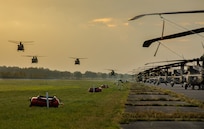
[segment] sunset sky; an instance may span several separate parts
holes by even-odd
[[[84,71],[103,72],[108,73],[108,69],[114,69],[119,73],[126,73],[143,67],[145,63],[164,60],[181,59],[181,55],[186,59],[196,58],[201,56],[204,52],[202,45],[204,42],[204,32],[199,35],[193,35],[175,39],[163,41],[161,42],[167,47],[160,46],[156,58],[154,56],[158,43],[154,43],[148,48],[142,48],[143,41],[162,36],[162,19],[158,16],[147,16],[134,21],[128,21],[131,17],[146,13],[152,13],[178,11],[199,10],[204,10],[204,0],[15,0],[0,0],[0,60],[0,66],[34,67],[39,67],[48,68],[52,70],[68,71],[72,72],[77,71],[86,72]],[[162,15],[169,21],[165,21],[164,35],[171,34],[193,29],[199,28],[204,26],[204,13],[198,14]],[[17,44],[8,42],[8,40],[25,41],[35,41],[31,44],[24,44],[25,52],[17,52]],[[38,55],[39,64],[31,64],[31,58],[25,55]],[[88,58],[81,60],[81,65],[74,65],[74,60],[69,57]]]

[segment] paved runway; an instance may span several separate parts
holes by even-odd
[[[193,90],[190,88],[187,89],[187,90],[183,87],[182,86],[177,84],[178,85],[174,85],[172,88],[171,86],[167,84],[168,85],[162,84],[158,85],[158,87],[159,87],[171,90],[177,93],[181,93],[185,95],[190,98],[196,99],[201,101],[204,102],[204,90],[195,90],[197,89]]]
[[[203,129],[204,127],[204,122],[200,121],[134,121],[136,122],[131,122],[128,124],[122,124],[121,127],[123,129]],[[177,93],[181,93],[190,98],[196,99],[202,101],[204,104],[204,90],[193,90],[190,88],[186,90],[185,89],[185,88],[180,85],[176,85],[173,87],[169,86],[171,85],[159,84],[158,87],[171,90]],[[136,107],[132,109],[138,111],[138,106],[134,106]],[[130,108],[132,108],[127,106],[126,109],[127,112],[129,107]],[[133,103],[136,104],[139,102],[137,101]],[[141,104],[141,103],[142,102],[138,103]],[[141,109],[144,110],[144,109],[145,108]],[[203,111],[202,108],[201,111]],[[146,84],[149,85],[151,84]],[[139,97],[138,95],[137,98]],[[148,105],[147,107],[149,108]],[[161,111],[161,106],[160,109]],[[167,108],[166,106],[165,108]],[[131,110],[130,111],[131,113]]]

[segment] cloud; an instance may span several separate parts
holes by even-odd
[[[112,18],[96,18],[98,19],[94,19],[90,22],[92,26],[95,25],[103,25],[107,27],[112,28],[120,26],[126,26],[130,25],[126,22],[127,23],[122,23],[120,20]]]
[[[125,26],[128,26],[130,24],[127,22],[122,24]]]
[[[105,27],[110,27],[110,28],[118,26],[113,22],[115,21],[111,18],[97,18],[99,19],[94,19],[90,22],[95,25],[100,24],[107,26]]]
[[[98,18],[100,19],[95,19],[91,21],[94,23],[104,23],[105,24],[111,22],[113,20],[110,18]]]
[[[108,27],[117,27],[117,25],[115,24],[107,24]]]

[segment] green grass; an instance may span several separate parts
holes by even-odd
[[[127,98],[128,92],[129,91],[126,87],[120,90],[111,82],[97,81],[87,81],[81,80],[77,81],[59,80],[0,80],[0,129],[66,129],[119,129],[120,127],[119,123],[124,109],[124,104]],[[64,104],[57,108],[35,107],[29,107],[29,97],[40,95],[44,95],[48,91],[51,96],[55,95],[62,100]],[[104,90],[99,93],[89,93],[88,88],[95,86],[99,86],[102,84],[107,84],[111,87]]]

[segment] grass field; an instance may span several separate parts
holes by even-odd
[[[122,116],[122,113],[124,109],[124,104],[126,100],[129,90],[125,87],[120,91],[117,86],[112,83],[114,82],[94,81],[89,81],[81,80],[77,81],[61,80],[0,80],[0,129],[119,129],[120,127],[119,122]],[[56,95],[65,104],[57,108],[35,107],[29,107],[30,102],[29,99],[30,97],[40,95],[44,95],[48,91],[50,96]],[[99,86],[102,84],[108,84],[110,88],[104,89],[99,93],[89,93],[88,88],[95,86]],[[126,84],[127,86],[130,84]]]

